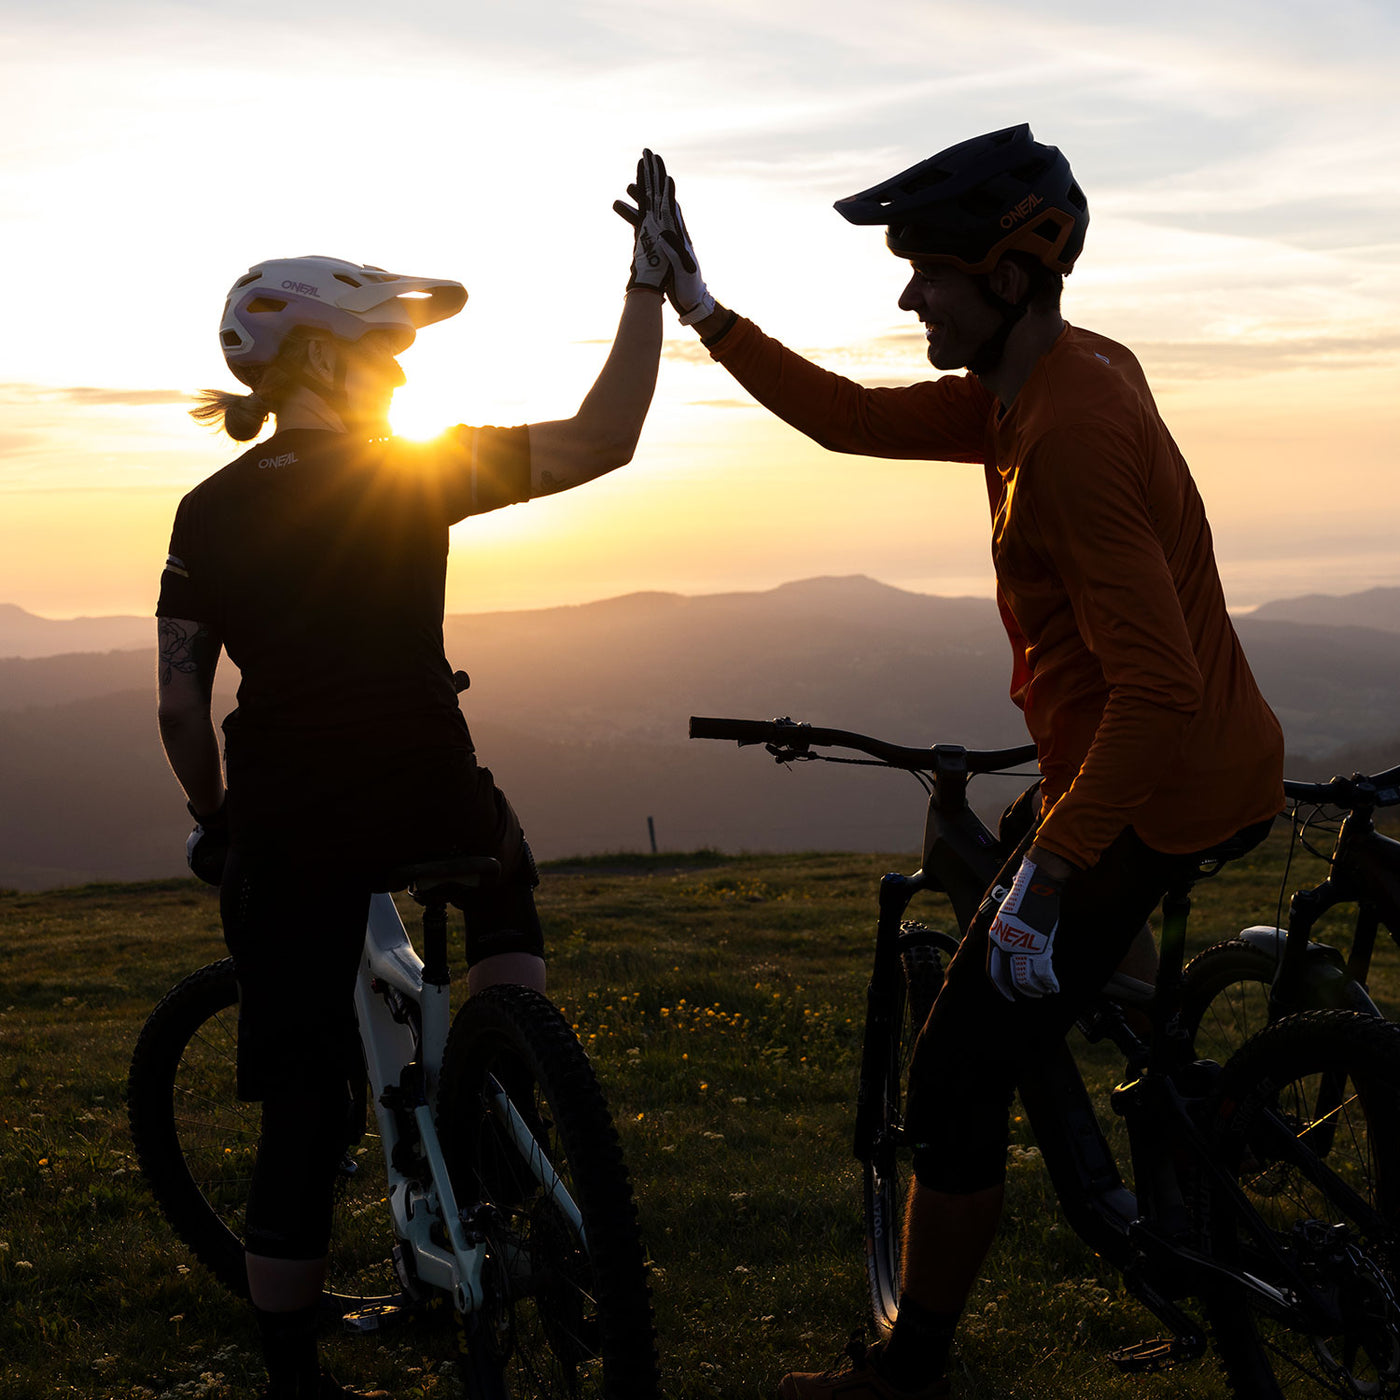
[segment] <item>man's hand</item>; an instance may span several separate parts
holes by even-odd
[[[647,149],[638,161],[636,182],[628,186],[628,194],[636,201],[635,206],[616,200],[612,208],[634,228],[634,244],[631,273],[627,285],[629,291],[638,288],[664,292],[672,281],[672,270],[667,248],[662,240],[663,228],[658,216],[661,191],[665,181],[664,164]]]
[[[1021,863],[1011,889],[1005,897],[989,929],[988,973],[996,989],[1010,1002],[1018,995],[1036,999],[1059,992],[1059,985],[1052,965],[1053,943],[1059,917],[1062,882],[1050,876],[1027,856]]]
[[[700,272],[697,258],[676,197],[674,180],[666,175],[662,192],[659,213],[663,237],[670,249],[674,277],[667,290],[672,304],[678,313],[681,324],[689,326],[713,314],[717,307]],[[664,176],[664,163],[660,168]]]
[[[192,804],[186,804],[196,823],[186,842],[186,857],[189,867],[196,876],[207,883],[216,886],[221,884],[229,848],[227,808],[224,802],[215,813],[204,817],[198,814]]]

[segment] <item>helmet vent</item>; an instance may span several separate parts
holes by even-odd
[[[361,282],[344,273],[335,273],[333,278],[352,287],[357,288],[362,286]]]
[[[246,308],[249,313],[275,313],[284,310],[288,304],[285,300],[260,296],[252,299]]]
[[[1050,162],[1042,157],[1021,163],[1009,172],[1014,178],[1027,184],[1035,184],[1049,167]]]
[[[930,167],[902,183],[900,192],[906,194],[914,194],[934,187],[952,177],[952,172],[938,167]]]
[[[261,274],[261,270],[254,270],[238,280],[235,284],[235,289],[249,285],[259,280]]]
[[[241,348],[243,341],[239,333],[235,330],[230,329],[220,332],[220,339],[222,346],[226,349],[236,349]]]

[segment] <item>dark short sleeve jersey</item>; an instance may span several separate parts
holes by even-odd
[[[530,484],[528,428],[458,428],[426,444],[397,439],[363,442],[320,430],[280,431],[190,491],[177,510],[156,615],[204,622],[217,632],[241,674],[237,709],[225,722],[230,768],[322,760],[385,757],[414,750],[470,747],[443,648],[442,625],[449,525],[465,517],[528,499]]]

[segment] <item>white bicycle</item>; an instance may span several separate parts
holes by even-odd
[[[335,1222],[323,1307],[351,1330],[372,1333],[403,1318],[449,1319],[464,1389],[476,1397],[619,1397],[642,1400],[659,1395],[654,1325],[634,1201],[617,1136],[591,1065],[562,1014],[543,996],[520,986],[494,986],[475,995],[451,1018],[447,960],[447,906],[499,872],[495,860],[468,858],[413,867],[400,874],[423,909],[424,959],[417,955],[389,894],[374,895],[355,997],[364,1071],[347,1077],[346,1147],[337,1176]],[[259,1131],[260,1110],[236,1097],[237,990],[230,958],[187,976],[158,1003],[137,1040],[129,1078],[129,1119],[140,1165],[170,1225],[196,1256],[232,1291],[246,1297],[242,1221]]]

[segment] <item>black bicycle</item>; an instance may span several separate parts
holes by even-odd
[[[1130,1007],[1107,989],[1077,1026],[1089,1041],[1109,1041],[1123,1054],[1127,1070],[1109,1102],[1126,1127],[1133,1186],[1126,1185],[1067,1041],[1041,1059],[1017,1088],[1061,1206],[1077,1235],[1121,1272],[1128,1288],[1165,1326],[1168,1335],[1121,1349],[1113,1358],[1124,1371],[1151,1371],[1203,1355],[1209,1335],[1237,1396],[1393,1396],[1400,1383],[1400,1027],[1353,1011],[1308,1011],[1281,1018],[1252,1037],[1224,1064],[1198,1058],[1183,1020],[1185,938],[1192,886],[1235,854],[1224,845],[1169,890],[1163,902],[1160,967],[1155,988]],[[951,745],[915,748],[793,722],[692,718],[690,735],[762,745],[781,763],[831,757],[818,748],[853,749],[869,762],[914,773],[931,792],[921,870],[883,877],[860,1071],[854,1148],[863,1166],[867,1264],[875,1326],[887,1332],[899,1309],[899,1228],[909,1173],[901,1113],[910,1049],[942,981],[942,968],[1009,851],[967,805],[968,779],[1031,761],[1032,747],[980,752]],[[946,894],[959,929],[943,932],[903,918],[914,897],[926,891]]]
[[[1338,1008],[1379,1015],[1367,989],[1380,925],[1400,940],[1400,843],[1376,830],[1375,811],[1400,804],[1400,766],[1372,776],[1336,777],[1326,783],[1284,782],[1285,795],[1291,803],[1292,842],[1282,884],[1286,891],[1294,845],[1300,844],[1329,863],[1328,875],[1315,887],[1298,889],[1291,897],[1286,927],[1256,925],[1199,953],[1185,968],[1189,991],[1183,1013],[1200,1054],[1222,1061],[1264,1024],[1300,1009]],[[1318,922],[1331,910],[1346,903],[1356,906],[1348,952],[1313,939]],[[1333,838],[1330,854],[1311,844],[1317,830],[1329,831]]]

